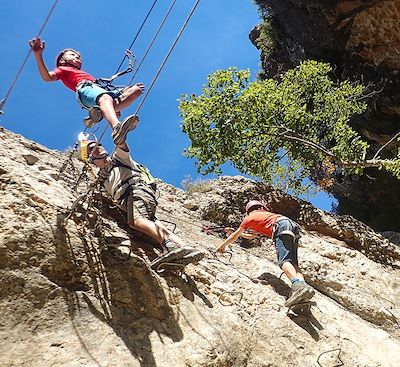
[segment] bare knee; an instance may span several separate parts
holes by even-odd
[[[139,87],[135,85],[136,86],[132,86],[124,90],[121,96],[119,97],[122,101],[125,100],[135,99],[141,95],[141,91]]]
[[[127,224],[133,229],[139,230],[144,227],[145,223],[143,218],[136,218]]]
[[[100,108],[105,105],[113,104],[113,99],[110,95],[106,94],[102,94],[98,99],[98,103],[100,107]]]

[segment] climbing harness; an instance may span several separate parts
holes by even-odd
[[[32,51],[31,47],[16,74],[13,81],[10,86],[5,96],[0,102],[0,114],[4,114],[3,110],[8,99],[24,67]],[[49,11],[47,16],[40,29],[36,37],[37,38],[39,38],[45,27],[48,21],[56,7],[59,0],[55,0]]]
[[[96,111],[99,113],[90,117],[94,120],[92,124],[98,123],[103,117],[100,110],[98,106],[94,107],[89,107],[85,105],[82,101],[80,97],[80,88],[86,86],[90,86],[94,84],[110,92],[114,92],[118,95],[122,94],[125,89],[129,88],[129,85],[114,85],[112,84],[114,80],[126,74],[130,73],[133,69],[136,62],[136,57],[131,50],[126,50],[125,54],[128,60],[128,65],[126,69],[118,72],[108,78],[98,78],[94,81],[86,81],[80,84],[78,89],[76,91],[76,98],[78,102],[82,108],[87,110],[91,113]]]
[[[94,81],[102,87],[106,89],[110,86],[115,79],[132,71],[136,62],[136,57],[130,49],[125,50],[125,56],[128,60],[128,65],[126,69],[122,71],[120,71],[116,73],[109,78],[99,78]]]

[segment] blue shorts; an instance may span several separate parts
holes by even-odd
[[[299,225],[293,221],[287,218],[280,220],[276,222],[274,230],[274,234],[273,239],[277,254],[278,264],[281,268],[284,262],[290,262],[294,265],[298,266],[298,241],[300,237],[299,233],[300,229]]]
[[[110,95],[113,99],[118,98],[122,93],[121,89],[107,90],[92,82],[88,81],[83,83],[76,91],[77,99],[83,108],[90,109],[93,107],[98,106],[98,100],[102,95],[106,94]]]

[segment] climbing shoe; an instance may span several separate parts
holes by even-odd
[[[122,123],[118,123],[114,128],[112,133],[112,137],[115,145],[119,145],[125,142],[126,138],[128,132],[133,130],[137,127],[138,121],[139,121],[137,116],[135,115],[131,115],[127,117],[126,117]]]
[[[315,292],[313,288],[308,285],[304,282],[297,282],[292,285],[292,293],[290,297],[286,300],[285,305],[286,307],[290,307],[296,304],[304,302],[307,302],[314,296]]]
[[[182,258],[187,255],[196,251],[198,251],[194,249],[189,247],[177,247],[165,253],[163,253],[152,261],[151,264],[151,268],[156,269],[157,269],[160,264],[165,263],[169,263],[174,262],[178,259]]]
[[[86,127],[89,128],[93,127],[94,125],[102,120],[103,116],[101,111],[99,107],[92,107],[89,111],[89,115],[83,119],[83,121]]]
[[[197,263],[204,258],[205,254],[204,252],[197,250],[194,251],[188,254],[173,261],[171,262],[178,264],[186,266],[186,265],[191,264],[195,264]]]

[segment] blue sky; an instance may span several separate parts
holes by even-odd
[[[189,146],[188,138],[181,132],[177,98],[183,93],[199,93],[209,73],[232,66],[250,69],[254,79],[259,69],[259,52],[248,39],[249,32],[259,21],[257,9],[251,0],[202,0],[141,110],[139,127],[129,135],[128,140],[134,159],[148,166],[155,176],[179,188],[186,175],[195,179],[200,177],[196,172],[193,160],[182,156],[183,149]],[[154,0],[135,1],[131,0],[108,1],[104,0],[60,0],[41,36],[46,42],[44,59],[49,69],[53,69],[55,56],[62,49],[71,47],[81,52],[83,60],[83,69],[96,77],[109,77],[115,72],[132,40]],[[0,116],[0,125],[53,149],[64,150],[73,145],[79,132],[83,130],[82,118],[86,115],[75,100],[75,95],[60,82],[46,83],[41,80],[34,60],[31,56],[4,108],[5,115]],[[4,97],[18,69],[29,50],[28,41],[37,34],[54,0],[23,1],[0,0],[1,7],[0,38],[3,52],[0,61],[0,98]],[[177,0],[176,4],[156,42],[134,81],[149,85],[193,5],[196,0]],[[140,59],[172,1],[168,0],[159,0],[133,48],[133,52]],[[322,193],[309,200],[322,209],[330,210],[332,200]],[[107,149],[113,150],[109,129],[103,142]],[[224,174],[238,174],[228,166],[224,168]],[[129,75],[119,79],[118,83],[123,84],[131,80]],[[133,113],[138,101],[125,111]]]

